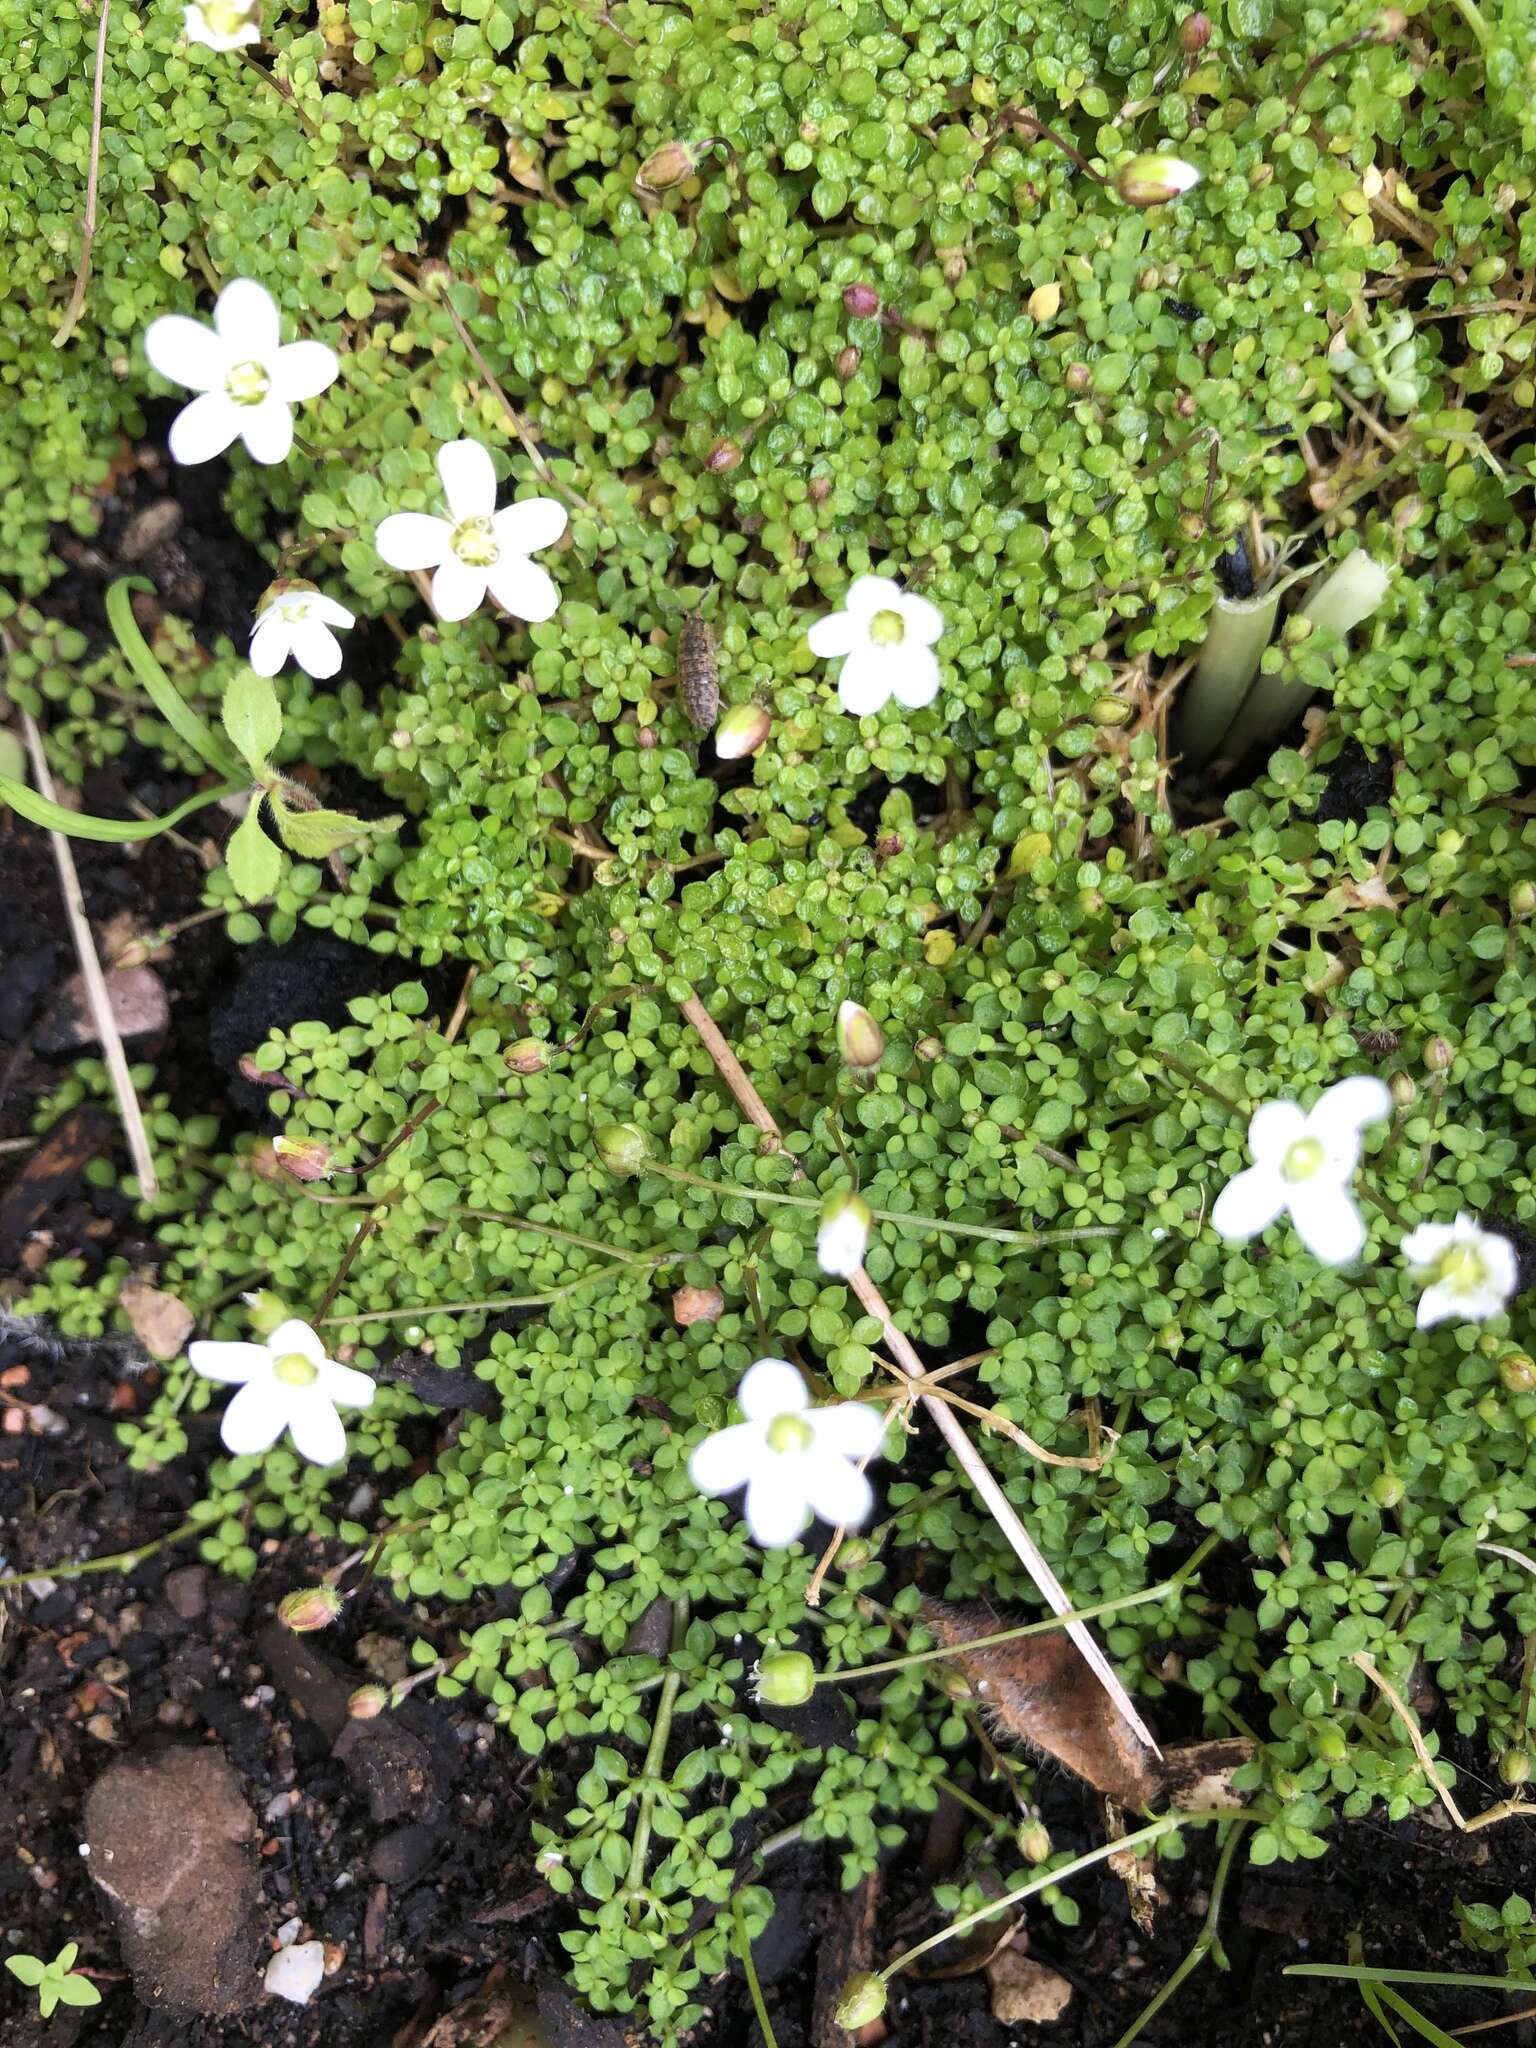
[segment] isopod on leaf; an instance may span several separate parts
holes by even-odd
[[[689,616],[680,630],[678,645],[678,678],[682,703],[693,726],[703,734],[714,729],[720,710],[719,669],[714,636],[709,625],[698,616]]]

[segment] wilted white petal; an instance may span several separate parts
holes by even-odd
[[[152,321],[144,336],[145,354],[152,368],[170,380],[199,393],[221,388],[230,360],[228,348],[208,326],[182,315],[166,315]]]
[[[288,1412],[287,1391],[268,1375],[242,1386],[228,1405],[221,1422],[221,1438],[233,1455],[258,1455],[271,1447],[286,1425]]]
[[[1290,1192],[1290,1209],[1294,1227],[1308,1250],[1324,1264],[1343,1265],[1358,1256],[1366,1240],[1365,1225],[1348,1190],[1340,1184],[1320,1178],[1294,1186]]]
[[[721,1496],[747,1483],[762,1461],[764,1453],[761,1430],[749,1424],[736,1424],[706,1437],[694,1448],[689,1461],[689,1475],[695,1485],[706,1494]]]
[[[484,573],[491,594],[502,607],[514,617],[537,624],[553,616],[560,603],[558,586],[542,567],[520,555],[504,555]]]
[[[435,571],[432,584],[432,604],[440,620],[451,623],[460,621],[472,614],[483,601],[487,588],[486,569],[470,567],[451,552]]]
[[[804,1497],[776,1475],[754,1477],[749,1486],[744,1509],[745,1517],[754,1539],[763,1547],[777,1547],[793,1541],[804,1529],[809,1518]]]
[[[279,316],[276,302],[265,288],[254,280],[238,278],[227,283],[220,293],[214,309],[214,324],[231,360],[248,360],[269,365],[279,348]]]
[[[515,502],[494,515],[491,525],[498,545],[512,553],[527,555],[558,542],[567,530],[568,518],[565,508],[558,500],[548,497],[536,497]]]
[[[496,482],[494,466],[487,450],[478,442],[465,438],[444,445],[438,450],[437,467],[452,518],[458,523],[475,517],[490,519],[495,510]]]
[[[450,550],[452,529],[448,522],[438,517],[416,512],[404,512],[387,516],[375,530],[374,545],[383,560],[392,567],[402,570],[422,570],[435,568],[444,561]]]
[[[791,1364],[781,1359],[765,1358],[754,1363],[742,1378],[737,1390],[737,1403],[749,1422],[763,1424],[784,1413],[798,1413],[810,1407],[809,1395],[800,1372]]]
[[[198,464],[223,453],[240,434],[244,409],[228,398],[222,390],[211,390],[197,397],[178,414],[170,429],[168,444],[173,459],[184,466]]]
[[[812,653],[823,658],[835,658],[848,655],[856,645],[862,644],[864,636],[861,626],[847,611],[840,611],[816,620],[807,631],[807,640]]]
[[[1289,1147],[1306,1133],[1307,1117],[1297,1104],[1289,1101],[1275,1101],[1264,1104],[1256,1110],[1249,1124],[1247,1138],[1250,1154],[1255,1163],[1279,1165]]]
[[[1218,1234],[1230,1242],[1244,1242],[1266,1229],[1286,1209],[1287,1189],[1276,1170],[1268,1166],[1255,1166],[1240,1172],[1221,1190],[1212,1209],[1211,1221]]]
[[[256,1374],[265,1371],[271,1359],[266,1345],[232,1341],[198,1340],[188,1345],[188,1360],[196,1371],[206,1377],[227,1384],[243,1385]]]
[[[301,340],[278,348],[269,366],[272,393],[278,398],[290,404],[316,397],[334,381],[339,371],[339,358],[328,345],[312,340]]]
[[[271,465],[284,461],[291,450],[294,434],[291,407],[271,393],[256,404],[237,408],[240,413],[239,431],[241,440],[253,460],[264,465]]]

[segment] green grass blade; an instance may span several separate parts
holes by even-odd
[[[154,593],[154,586],[144,577],[122,577],[110,584],[105,601],[108,620],[137,677],[168,724],[198,755],[220,774],[233,775],[238,771],[235,759],[207,723],[179,695],[146,643],[131,610],[131,593],[136,590]]]
[[[1283,1972],[1285,1976],[1328,1978],[1370,1984],[1402,1984],[1502,1990],[1527,1992],[1536,1991],[1536,1980],[1528,1976],[1502,1976],[1457,1972],[1443,1972],[1327,1964],[1298,1964],[1289,1966]]]
[[[1434,2048],[1462,2048],[1450,2035],[1425,2017],[1407,2000],[1387,1986],[1378,1987],[1378,1996],[1409,2026]]]
[[[232,781],[208,792],[197,793],[160,819],[119,821],[78,813],[39,795],[23,782],[0,775],[0,800],[28,821],[70,837],[100,842],[127,843],[147,839],[169,830],[188,815],[245,787],[244,780]]]
[[[1362,1982],[1358,1986],[1363,2001],[1372,2015],[1377,2021],[1395,2048],[1401,2048],[1400,2038],[1384,2010],[1379,1991],[1370,1983]]]

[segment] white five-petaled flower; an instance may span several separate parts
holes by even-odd
[[[1323,1263],[1341,1265],[1356,1257],[1365,1243],[1365,1227],[1348,1188],[1359,1159],[1362,1128],[1389,1115],[1392,1104],[1387,1086],[1371,1076],[1354,1076],[1326,1090],[1309,1113],[1290,1101],[1269,1102],[1258,1109],[1249,1124],[1248,1145],[1254,1164],[1234,1177],[1220,1193],[1212,1211],[1212,1226],[1228,1241],[1243,1242],[1259,1234],[1287,1210],[1306,1247]]]
[[[327,1358],[322,1340],[307,1324],[293,1318],[279,1325],[264,1343],[203,1340],[190,1344],[187,1357],[195,1370],[207,1377],[240,1388],[225,1410],[220,1431],[224,1444],[234,1455],[257,1455],[269,1449],[286,1428],[301,1456],[318,1465],[338,1464],[346,1455],[346,1437],[337,1407],[366,1408],[374,1401],[375,1384],[367,1374]]]
[[[178,463],[197,464],[219,455],[238,437],[256,462],[269,465],[285,460],[293,443],[292,405],[318,395],[334,381],[340,367],[335,352],[321,342],[305,340],[281,344],[278,306],[263,286],[241,277],[224,286],[215,305],[212,328],[183,315],[165,315],[152,322],[143,339],[147,358],[155,371],[199,394],[177,415],[169,434],[170,453]]]
[[[807,1525],[813,1512],[829,1523],[850,1528],[864,1523],[874,1503],[871,1486],[854,1461],[876,1455],[884,1438],[885,1420],[880,1409],[859,1402],[812,1408],[801,1374],[787,1361],[767,1357],[751,1366],[741,1381],[736,1398],[746,1420],[707,1437],[693,1450],[688,1469],[695,1484],[706,1494],[722,1495],[746,1485],[745,1517],[755,1541],[768,1548],[792,1542]]]
[[[532,552],[558,542],[568,525],[566,509],[554,498],[538,497],[517,501],[498,511],[495,473],[488,450],[473,440],[462,439],[440,447],[436,464],[450,517],[411,512],[388,515],[376,529],[377,551],[390,566],[404,571],[433,569],[432,604],[440,620],[453,623],[468,617],[489,593],[508,613],[531,623],[552,617],[559,604],[559,589],[544,568],[528,559]]]
[[[354,615],[341,604],[310,585],[296,585],[268,593],[257,611],[249,651],[250,666],[261,676],[274,677],[290,657],[313,679],[329,679],[341,669],[342,649],[332,628],[347,628],[354,624]]]
[[[942,615],[930,601],[883,576],[866,575],[856,578],[847,591],[844,609],[814,622],[806,635],[812,652],[823,658],[843,657],[837,686],[842,706],[856,717],[877,713],[893,695],[901,705],[914,709],[931,704],[938,691],[941,673],[932,648],[945,628]]]
[[[852,1275],[863,1263],[873,1219],[871,1208],[861,1196],[849,1189],[832,1193],[822,1209],[817,1236],[817,1257],[823,1271],[842,1278]]]
[[[1451,1224],[1420,1224],[1403,1241],[1402,1250],[1417,1279],[1426,1283],[1417,1311],[1417,1326],[1423,1329],[1447,1319],[1480,1320],[1503,1311],[1519,1280],[1518,1259],[1512,1242],[1500,1233],[1483,1229],[1473,1217],[1459,1212]]]
[[[188,0],[184,17],[184,32],[188,40],[226,52],[261,40],[256,0]]]

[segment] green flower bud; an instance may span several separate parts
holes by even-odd
[[[1536,912],[1536,883],[1525,881],[1517,884],[1510,890],[1509,903],[1511,915],[1517,919],[1526,919]]]
[[[1500,1359],[1498,1368],[1500,1379],[1507,1391],[1518,1395],[1536,1391],[1536,1363],[1528,1354],[1521,1352],[1509,1352]]]
[[[1148,207],[1170,202],[1200,183],[1201,172],[1186,161],[1167,153],[1152,153],[1133,157],[1121,166],[1115,180],[1116,191],[1125,203],[1138,207]]]
[[[1532,1776],[1532,1760],[1528,1752],[1521,1749],[1512,1749],[1505,1752],[1498,1762],[1501,1779],[1512,1788],[1526,1784]]]
[[[597,1128],[593,1134],[593,1144],[601,1164],[611,1173],[621,1178],[640,1173],[650,1158],[650,1148],[644,1134],[633,1125],[610,1124]]]
[[[1132,716],[1131,707],[1122,700],[1112,696],[1103,696],[1096,700],[1090,710],[1090,718],[1095,725],[1102,727],[1113,727],[1125,724]]]
[[[882,2016],[887,2004],[887,1988],[883,1978],[871,1972],[856,1972],[846,1980],[834,2011],[836,2024],[849,2031],[856,2031]]]
[[[1423,1057],[1425,1066],[1433,1072],[1445,1072],[1453,1063],[1456,1055],[1454,1046],[1445,1037],[1437,1035],[1429,1040],[1424,1049]]]
[[[874,1018],[867,1009],[851,1001],[844,1001],[838,1010],[836,1024],[836,1040],[840,1056],[849,1069],[859,1075],[871,1074],[879,1065],[885,1050],[884,1034]]]
[[[696,144],[675,140],[664,143],[643,162],[633,182],[637,192],[656,194],[672,189],[684,183],[696,173],[703,158],[717,144],[714,138]]]
[[[1418,1092],[1417,1084],[1411,1075],[1402,1070],[1397,1070],[1389,1077],[1388,1085],[1394,1104],[1400,1109],[1406,1109],[1412,1106],[1417,1098]]]
[[[243,1296],[247,1308],[249,1325],[257,1337],[268,1337],[284,1322],[292,1319],[292,1312],[284,1301],[270,1290],[263,1289]]]
[[[815,1667],[809,1655],[794,1651],[774,1651],[764,1656],[756,1667],[754,1696],[759,1702],[773,1707],[788,1708],[802,1705],[810,1699],[816,1683]]]
[[[546,1042],[526,1036],[510,1045],[503,1055],[503,1062],[510,1071],[520,1075],[529,1076],[544,1072],[549,1064],[549,1048]]]
[[[746,757],[755,753],[766,742],[771,730],[771,721],[767,711],[753,703],[735,705],[721,717],[714,731],[715,750],[718,758],[728,760]]]
[[[1020,1855],[1031,1865],[1037,1865],[1044,1862],[1052,1852],[1052,1841],[1048,1830],[1039,1817],[1020,1822],[1015,1834],[1015,1845]]]
[[[330,1625],[342,1611],[343,1598],[332,1585],[322,1584],[298,1590],[284,1597],[277,1606],[277,1618],[283,1626],[295,1633],[313,1632]]]
[[[1381,1508],[1389,1510],[1399,1505],[1404,1497],[1404,1488],[1399,1476],[1391,1473],[1381,1473],[1372,1481],[1370,1491],[1372,1499]]]

